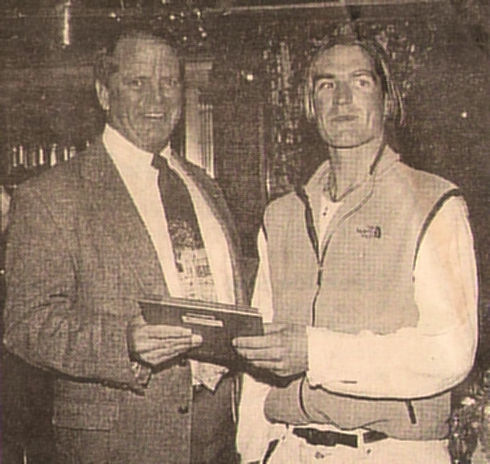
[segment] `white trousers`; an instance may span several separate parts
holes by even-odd
[[[451,459],[447,447],[447,440],[419,441],[407,441],[388,438],[375,442],[361,445],[357,448],[340,445],[329,447],[318,445],[310,445],[303,439],[295,435],[288,429],[281,437],[279,443],[266,464],[354,464],[358,463],[375,464],[451,464]]]

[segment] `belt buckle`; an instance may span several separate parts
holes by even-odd
[[[368,444],[383,440],[388,438],[389,437],[385,433],[373,430],[369,430],[363,434],[363,443]]]
[[[327,447],[333,447],[337,445],[342,445],[358,449],[360,440],[358,435],[354,434],[344,433],[326,430],[327,431],[307,427],[305,428],[293,428],[293,434],[305,440],[308,444],[315,445],[319,445]]]

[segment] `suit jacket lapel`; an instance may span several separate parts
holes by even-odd
[[[136,280],[139,284],[144,295],[164,295],[168,293],[163,274],[154,245],[144,224],[114,164],[105,150],[100,140],[95,143],[91,152],[87,154],[81,169],[81,175],[87,187],[89,193],[86,197],[89,214],[93,216],[100,228],[100,232],[112,239],[115,249],[132,271]]]

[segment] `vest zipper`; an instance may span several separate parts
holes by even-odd
[[[312,301],[312,326],[316,326],[316,302],[320,292],[322,283],[323,273],[324,270],[323,265],[327,249],[330,242],[331,235],[324,246],[321,258],[317,258],[318,269],[317,274],[317,280],[316,289],[314,297]]]
[[[321,282],[323,270],[321,266],[320,258],[319,243],[318,238],[314,224],[313,214],[308,197],[303,187],[299,187],[295,190],[297,195],[304,205],[305,209],[305,222],[308,236],[315,254],[318,268],[317,275],[317,281],[315,294],[312,301],[311,310],[311,325],[314,326],[316,325],[315,303],[318,296],[321,285]]]
[[[318,269],[317,274],[316,290],[312,301],[311,318],[312,327],[316,325],[316,302],[320,292],[324,269],[323,266],[329,244],[333,235],[333,232],[330,233],[321,251],[321,257],[320,254],[320,245],[314,224],[313,213],[308,196],[303,186],[300,186],[295,190],[298,197],[304,205],[305,209],[305,220],[308,236],[316,257]],[[368,200],[372,193],[372,188],[368,195],[362,199],[362,201],[353,208],[345,213],[337,224],[336,230],[352,215],[358,211]]]

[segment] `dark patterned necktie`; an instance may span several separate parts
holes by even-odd
[[[169,166],[167,160],[159,155],[155,155],[152,162],[152,166],[159,170],[158,184],[167,222],[173,249],[175,261],[184,293],[183,297],[212,301],[216,301],[216,294],[213,280],[199,225],[192,200],[186,185],[180,177]]]
[[[187,187],[183,181],[169,166],[167,160],[159,155],[155,155],[152,162],[152,166],[159,170],[158,181],[159,190],[167,221],[177,270],[179,275],[184,297],[210,301],[217,301],[216,291],[199,225],[192,200]],[[215,390],[222,376],[228,370],[222,366],[191,360],[193,382],[204,385],[211,391]]]

